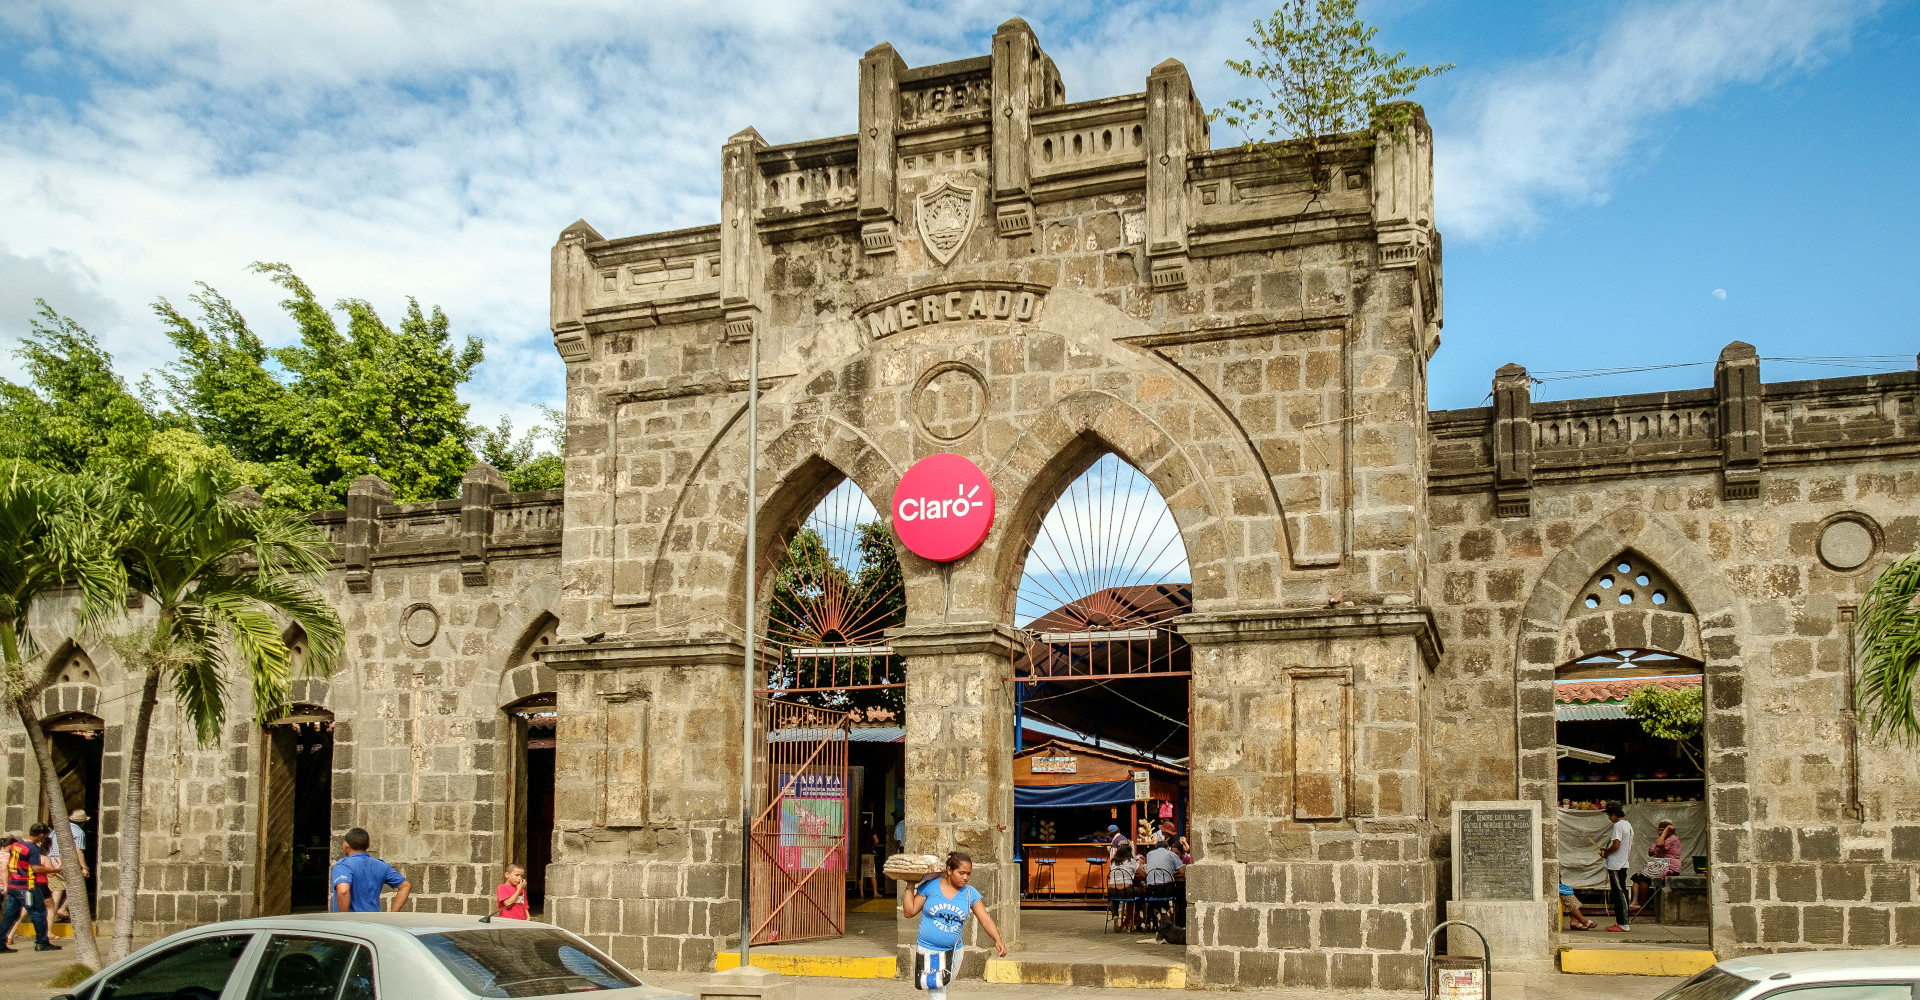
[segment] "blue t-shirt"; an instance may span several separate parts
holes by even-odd
[[[922,912],[917,938],[918,946],[937,951],[948,951],[960,946],[961,932],[974,903],[983,900],[982,894],[971,886],[964,887],[949,900],[943,892],[944,879],[934,879],[916,888],[917,893],[927,899]]]
[[[383,886],[397,887],[408,881],[404,876],[384,861],[367,853],[354,853],[342,858],[333,865],[329,882],[329,912],[338,912],[337,888],[342,884],[350,886],[349,907],[350,912],[377,912],[381,911],[380,898]]]

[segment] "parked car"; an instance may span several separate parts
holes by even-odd
[[[1661,996],[1659,1000],[1878,1000],[1914,1000],[1920,981],[1920,949],[1802,952],[1757,955],[1720,961]]]
[[[345,913],[248,919],[212,924],[169,936],[106,968],[56,1000],[508,1000],[596,992],[596,1000],[692,1000],[685,994],[647,986],[629,971],[569,931],[539,922],[425,913]]]

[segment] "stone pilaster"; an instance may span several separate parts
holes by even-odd
[[[1190,981],[1216,987],[1270,985],[1344,989],[1418,989],[1424,938],[1433,920],[1433,875],[1425,794],[1421,700],[1425,677],[1439,653],[1432,616],[1423,608],[1343,608],[1320,611],[1201,614],[1178,620],[1193,656],[1192,843],[1196,859],[1188,874]]]
[[[1753,345],[1735,341],[1723,349],[1715,366],[1715,388],[1718,399],[1719,434],[1721,450],[1722,498],[1727,500],[1756,499],[1760,490],[1763,437],[1759,359]]]
[[[501,473],[488,463],[482,462],[475,465],[463,476],[461,494],[460,553],[463,584],[470,586],[485,586],[488,582],[488,548],[493,530],[494,506],[508,493],[507,484]]]
[[[551,251],[550,326],[556,349],[565,363],[588,359],[590,348],[585,323],[585,313],[592,300],[595,274],[585,251],[586,243],[603,241],[603,237],[582,219],[575,222],[563,230]]]
[[[739,775],[742,645],[729,637],[559,642],[541,657],[559,679],[553,862],[547,868],[547,919],[581,935],[633,968],[710,971],[716,953],[738,941],[740,884]]]
[[[869,50],[861,60],[858,99],[858,214],[864,251],[870,255],[893,253],[896,245],[895,205],[896,185],[895,137],[899,121],[899,77],[908,67],[891,45],[883,42]]]
[[[1533,434],[1531,420],[1530,379],[1525,368],[1516,364],[1508,364],[1498,370],[1493,381],[1494,415],[1493,437],[1495,508],[1497,517],[1525,517],[1529,515],[1532,484]]]
[[[1047,90],[1052,66],[1026,21],[1015,17],[999,27],[994,36],[991,55],[993,95],[992,109],[993,193],[997,231],[1003,237],[1025,236],[1033,231],[1033,212],[1029,188],[1030,111],[1049,104]]]
[[[1015,861],[1012,764],[1014,715],[1010,657],[1017,633],[1003,624],[970,623],[888,629],[888,640],[905,660],[908,681],[905,710],[906,852],[939,855],[955,850],[966,851],[974,860],[972,884],[982,892],[991,915],[1010,944],[1019,935],[1019,868]],[[982,949],[991,943],[970,921],[967,944],[973,947],[964,975],[979,975]],[[901,920],[899,943],[902,962],[909,962],[916,922]]]
[[[727,341],[744,341],[750,336],[763,307],[762,255],[759,250],[755,226],[759,210],[762,186],[757,153],[766,146],[765,140],[751,127],[731,136],[723,150],[721,250],[721,304],[725,312],[725,334]]]
[[[1146,152],[1147,253],[1151,261],[1151,286],[1156,293],[1186,288],[1188,238],[1191,216],[1187,185],[1190,154],[1209,149],[1206,120],[1183,64],[1171,58],[1152,68],[1147,83]]]
[[[348,592],[369,593],[372,586],[371,566],[373,549],[379,541],[378,507],[393,502],[394,495],[391,487],[377,476],[367,475],[358,478],[351,484],[347,497],[347,520],[343,558]]]

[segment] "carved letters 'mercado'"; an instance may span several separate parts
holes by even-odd
[[[915,203],[917,225],[928,254],[939,264],[946,265],[953,259],[972,231],[978,214],[980,195],[978,187],[961,186],[948,179],[938,186],[916,196]]]

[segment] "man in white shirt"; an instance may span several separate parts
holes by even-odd
[[[1613,801],[1607,803],[1605,808],[1608,818],[1613,821],[1607,845],[1599,848],[1599,853],[1604,860],[1609,881],[1610,900],[1617,922],[1606,931],[1623,933],[1631,930],[1630,921],[1628,885],[1628,872],[1634,837],[1631,825],[1626,821],[1621,803]]]

